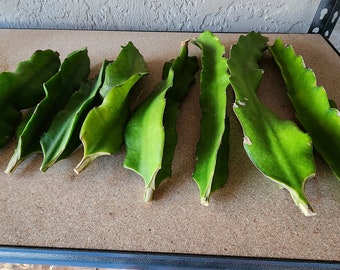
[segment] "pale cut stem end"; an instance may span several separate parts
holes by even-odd
[[[89,157],[83,157],[83,158],[78,165],[74,168],[74,172],[77,174],[79,174],[90,165],[93,161],[93,159]]]
[[[152,201],[154,192],[156,188],[155,179],[160,168],[160,166],[153,174],[153,175],[150,182],[149,183],[145,185],[144,200],[146,202],[150,202]]]
[[[90,154],[89,155],[85,149],[84,151],[84,155],[82,159],[79,163],[74,169],[74,172],[77,174],[79,174],[85,169],[97,158],[101,156],[105,156],[106,155],[110,156],[112,154],[108,152],[98,152]]]
[[[22,160],[18,159],[16,153],[16,151],[10,160],[5,171],[6,174],[10,174],[14,172],[14,170],[18,167]]]
[[[209,198],[206,197],[202,197],[201,200],[201,204],[205,206],[209,206]]]
[[[295,203],[299,208],[303,214],[307,217],[315,216],[316,214],[313,210],[309,203],[308,203],[307,199],[300,198],[300,197],[293,189],[289,189],[288,187],[288,191],[290,192],[291,196]],[[304,198],[304,195],[303,196]]]
[[[44,173],[53,165],[52,161],[51,163],[45,164],[44,163],[41,165],[40,170],[43,174]]]
[[[308,204],[302,203],[298,203],[297,205],[305,216],[308,217],[315,216],[316,214],[313,210],[311,206]]]
[[[211,186],[208,186],[210,187],[206,190],[205,191],[203,194],[200,194],[201,204],[205,206],[209,206],[210,202],[211,192]]]
[[[146,188],[145,190],[144,197],[144,201],[147,202],[151,202],[153,198],[154,189],[152,188]]]
[[[181,41],[181,47],[188,47],[188,43],[192,40],[189,39]]]

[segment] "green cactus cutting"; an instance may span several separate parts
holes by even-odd
[[[257,62],[261,59],[263,52],[267,47],[267,39],[258,33],[252,32],[245,36],[241,36],[237,44],[232,46],[228,62],[230,74],[230,82],[235,93],[235,101],[233,109],[243,129],[244,136],[243,145],[246,152],[253,164],[265,175],[272,180],[279,184],[279,186],[288,190],[295,203],[306,216],[315,215],[304,193],[304,186],[306,181],[315,174],[315,166],[313,156],[313,149],[312,140],[310,136],[300,130],[294,122],[280,118],[265,106],[258,98],[256,94],[264,70],[259,69]]]
[[[280,38],[277,38],[273,46],[270,46],[269,49],[281,71],[284,80],[287,88],[287,92],[295,110],[298,119],[306,131],[310,134],[313,139],[313,144],[315,148],[331,168],[339,180],[340,178],[340,113],[334,101],[329,101],[325,89],[321,86],[317,86],[316,77],[314,73],[311,69],[306,68],[302,56],[296,55],[292,46],[285,46]]]
[[[98,77],[90,80],[82,85],[79,90],[72,94],[64,109],[59,112],[54,118],[48,130],[45,132],[40,140],[41,147],[43,152],[43,161],[41,165],[40,170],[44,172],[55,163],[60,160],[65,158],[73,152],[81,143],[79,136],[80,129],[85,117],[93,105],[96,96],[103,82],[105,68],[109,63],[106,59],[103,63]]]
[[[124,167],[131,169],[143,177],[145,184],[144,200],[148,201],[152,200],[153,192],[163,179],[171,175],[171,167],[174,149],[177,141],[177,137],[175,127],[179,104],[186,94],[190,85],[194,80],[194,75],[197,69],[197,63],[195,57],[188,57],[188,42],[183,42],[181,48],[179,56],[171,63],[165,62],[163,76],[163,80],[158,84],[154,90],[142,103],[135,111],[128,123],[125,131],[126,157],[124,161]]]
[[[41,152],[40,139],[43,133],[47,130],[51,123],[53,118],[67,103],[70,97],[75,91],[79,89],[80,85],[85,82],[90,71],[90,60],[88,56],[88,52],[86,48],[71,52],[65,59],[60,67],[59,71],[44,84],[45,96],[42,100],[36,107],[29,118],[28,118],[17,128],[21,131],[18,135],[18,142],[13,154],[9,162],[5,172],[10,173],[25,159],[30,155],[37,152]]]
[[[37,50],[28,60],[20,62],[14,72],[4,72],[0,73],[0,105],[1,109],[0,114],[0,148],[6,144],[12,136],[16,127],[19,123],[22,116],[21,110],[30,108],[36,106],[38,103],[44,96],[44,92],[43,83],[49,79],[58,71],[60,64],[59,54],[51,50],[44,50],[46,51]]]
[[[202,51],[202,68],[200,78],[200,86],[201,90],[200,97],[200,106],[202,111],[200,133],[200,137],[196,151],[196,163],[193,175],[195,181],[199,188],[201,203],[208,206],[211,194],[224,185],[227,179],[228,171],[229,143],[229,120],[226,114],[227,100],[226,90],[229,84],[229,80],[227,72],[227,60],[224,58],[225,48],[216,35],[208,31],[204,31],[198,38],[193,41]]]
[[[116,60],[108,65],[105,69],[105,78],[99,92],[103,98],[102,102],[99,106],[95,107],[89,112],[84,121],[80,131],[80,138],[84,147],[84,151],[83,158],[74,170],[78,174],[88,166],[97,158],[104,155],[111,155],[120,150],[124,142],[124,130],[129,117],[129,95],[130,91],[137,81],[147,74],[146,64],[143,57],[133,43],[129,42],[126,46],[123,46],[121,51]]]

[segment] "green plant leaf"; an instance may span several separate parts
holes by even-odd
[[[104,99],[101,105],[92,109],[87,115],[80,132],[80,138],[84,147],[84,154],[82,159],[75,169],[75,173],[79,173],[92,163],[97,157],[104,155],[111,155],[120,150],[124,142],[124,129],[129,116],[129,104],[128,96],[131,89],[137,81],[148,73],[143,57],[131,41],[122,50],[120,54],[115,61],[107,66],[105,72],[105,77],[103,85],[100,92]]]
[[[314,147],[328,164],[339,180],[340,178],[340,113],[334,101],[329,101],[326,91],[322,86],[317,86],[316,76],[312,70],[306,68],[302,56],[296,55],[292,46],[285,46],[280,38],[277,38],[273,46],[270,46],[269,49],[280,69],[287,88],[287,92],[290,99],[295,110],[297,118],[304,128],[312,137]]]
[[[173,85],[167,92],[165,97],[166,99],[166,104],[163,119],[164,133],[165,135],[162,164],[160,169],[157,174],[155,180],[155,190],[162,181],[172,175],[172,163],[177,142],[178,137],[176,127],[177,119],[180,112],[179,107],[181,103],[188,93],[192,84],[195,82],[195,74],[199,68],[196,56],[188,57],[188,41],[184,41],[182,44],[180,54],[177,60],[165,63],[163,70],[163,78],[165,80],[171,66],[175,72],[174,74]]]
[[[74,151],[81,143],[79,136],[80,129],[85,117],[93,105],[96,95],[103,83],[105,67],[110,63],[106,59],[103,63],[98,77],[91,80],[81,86],[79,90],[73,93],[68,102],[65,108],[58,113],[53,120],[53,121],[49,128],[43,135],[40,142],[43,153],[43,161],[40,169],[44,172],[56,162],[66,157]]]
[[[152,200],[153,192],[163,179],[171,175],[171,166],[177,140],[176,126],[176,122],[178,111],[178,105],[185,96],[189,87],[194,80],[194,75],[197,69],[196,59],[193,57],[188,57],[188,41],[181,43],[181,49],[179,55],[175,60],[165,63],[163,69],[163,80],[159,83],[151,94],[138,106],[128,122],[125,132],[126,156],[123,167],[133,170],[143,178],[145,183],[144,201],[148,201]]]
[[[79,89],[80,85],[85,82],[90,70],[90,60],[87,53],[87,49],[82,49],[73,52],[66,57],[58,72],[45,83],[44,82],[45,97],[37,106],[29,119],[23,122],[19,128],[21,132],[18,136],[18,142],[12,157],[9,162],[5,172],[10,173],[28,156],[33,153],[42,151],[39,142],[42,135],[49,127],[54,116],[65,106],[73,92]]]
[[[124,163],[124,167],[132,170],[144,178],[145,186],[145,191],[144,200],[148,201],[152,199],[152,195],[155,188],[155,178],[162,164],[163,156],[163,150],[165,137],[163,123],[163,116],[166,104],[165,95],[167,91],[173,84],[174,71],[170,67],[166,80],[163,80],[146,99],[135,110],[127,124],[125,132],[126,156]]]
[[[15,130],[16,125],[19,123],[22,116],[21,110],[35,106],[44,96],[43,84],[58,71],[60,65],[60,61],[58,53],[51,50],[46,50],[44,51],[38,50],[27,60],[19,63],[15,71],[13,72],[4,72],[0,73],[0,105],[1,109],[0,114],[0,147],[4,146],[12,136]]]
[[[218,37],[207,31],[201,34],[194,42],[202,51],[202,69],[200,77],[200,85],[201,89],[200,98],[200,105],[202,112],[200,137],[196,151],[196,163],[193,177],[199,188],[201,203],[205,205],[209,205],[209,200],[212,193],[224,185],[227,179],[228,171],[229,141],[229,122],[226,114],[227,100],[226,89],[229,84],[229,80],[227,72],[227,60],[224,58],[225,48],[218,38]]]
[[[310,136],[300,130],[294,122],[280,118],[265,106],[258,98],[256,94],[259,84],[261,80],[263,71],[259,69],[257,62],[261,59],[263,52],[267,47],[266,38],[257,33],[252,32],[245,36],[241,36],[237,44],[232,46],[228,63],[230,74],[230,81],[236,96],[233,110],[242,126],[244,135],[243,145],[250,159],[259,170],[282,187],[287,189],[290,193],[294,201],[304,214],[308,216],[314,214],[304,194],[304,185],[307,180],[315,174],[315,166],[313,158],[312,140]]]

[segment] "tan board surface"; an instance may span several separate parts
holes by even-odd
[[[12,175],[7,175],[3,172],[15,146],[15,141],[0,151],[0,245],[75,248],[113,250],[164,252],[306,259],[340,260],[340,183],[316,154],[317,175],[306,184],[306,194],[317,215],[309,218],[305,217],[294,204],[288,192],[279,188],[255,169],[243,150],[241,128],[230,109],[231,133],[230,173],[227,184],[213,195],[209,207],[200,204],[198,189],[191,177],[195,160],[195,148],[199,134],[200,109],[198,104],[199,86],[197,82],[182,106],[178,123],[179,139],[173,166],[173,177],[163,182],[155,193],[153,203],[143,203],[144,181],[133,172],[123,168],[124,150],[113,156],[99,158],[79,176],[74,173],[73,169],[81,159],[82,152],[81,148],[69,158],[58,163],[44,174],[39,171],[41,155],[37,154],[24,161]],[[47,30],[0,30],[0,71],[9,70],[13,71],[19,62],[28,58],[35,50],[50,48],[59,52],[62,60],[71,51],[84,47],[88,48],[93,74],[97,73],[104,58],[111,60],[116,59],[121,47],[131,40],[144,56],[151,74],[138,85],[146,93],[151,90],[160,79],[163,63],[177,56],[181,40],[197,37],[197,33],[173,33]],[[296,52],[303,55],[306,65],[315,71],[319,85],[323,85],[329,93],[329,97],[340,103],[339,57],[320,35],[274,34],[268,36],[270,45],[278,35],[287,43],[292,44]],[[270,56],[267,52],[260,66],[266,70],[259,91],[260,98],[276,112],[283,117],[294,119],[294,115],[281,77]],[[218,34],[228,53],[231,45],[237,42],[239,34]],[[200,56],[200,51],[191,44],[190,54]]]

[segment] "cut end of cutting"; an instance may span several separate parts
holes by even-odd
[[[146,188],[145,190],[144,197],[144,201],[147,202],[151,202],[153,198],[154,189],[149,187],[150,188]]]
[[[83,157],[79,164],[74,168],[74,172],[77,174],[79,174],[85,169],[93,162],[93,158],[87,157]]]
[[[108,155],[112,155],[110,153],[104,152],[97,152],[93,154],[90,154],[84,155],[82,159],[79,163],[74,169],[74,172],[77,174],[79,174],[91,164],[94,160],[100,156]]]
[[[44,173],[48,170],[49,166],[41,166],[40,169],[41,172]]]
[[[18,165],[19,164],[15,165],[9,164],[8,165],[4,172],[7,174],[9,174],[13,173],[15,169]]]
[[[201,200],[201,204],[205,206],[209,206],[209,198],[206,197],[202,197]]]
[[[8,174],[9,174],[13,173],[16,168],[18,167],[22,160],[18,159],[17,156],[16,152],[15,152],[9,162],[6,169],[5,168],[5,173]]]
[[[55,162],[45,163],[43,162],[41,166],[40,167],[40,171],[43,173],[45,173],[54,163]]]
[[[311,206],[308,204],[303,203],[299,203],[298,206],[304,215],[307,217],[315,216],[316,214],[313,210]]]
[[[316,214],[313,210],[308,201],[303,193],[303,191],[301,195],[294,190],[290,188],[287,188],[290,193],[292,198],[303,214],[307,217],[315,216]]]
[[[192,40],[189,39],[181,41],[181,47],[188,47],[189,42]]]

